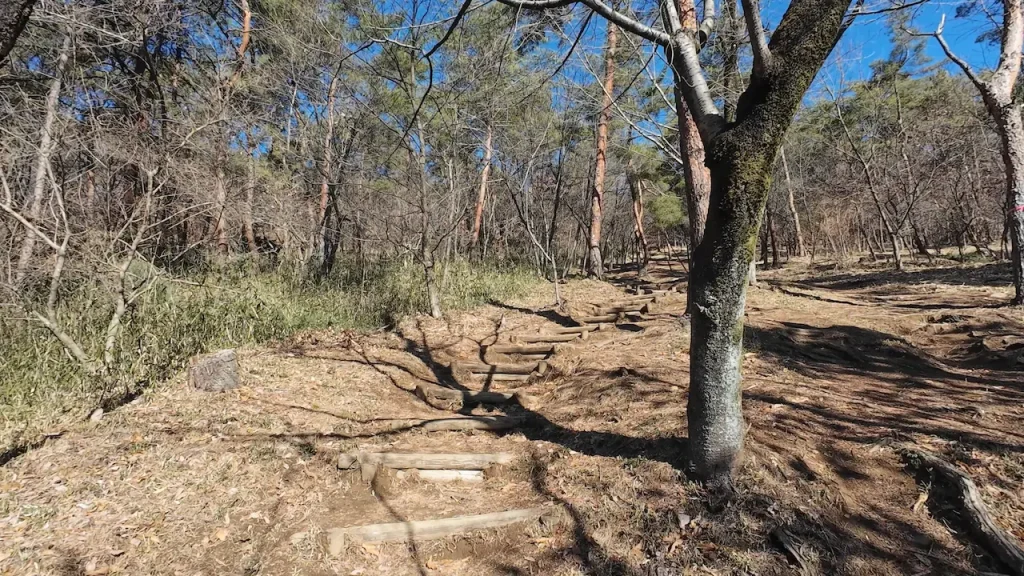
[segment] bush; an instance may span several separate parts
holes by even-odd
[[[233,347],[285,338],[300,330],[329,328],[356,329],[388,327],[404,316],[426,310],[423,268],[410,261],[384,261],[360,267],[339,261],[332,276],[315,282],[305,271],[282,268],[267,272],[244,260],[204,277],[162,278],[126,313],[112,368],[114,385],[105,391],[102,379],[88,376],[48,331],[25,318],[0,317],[0,445],[0,453],[21,442],[28,442],[67,418],[80,417],[100,401],[127,397],[178,372],[193,354],[225,347]],[[446,309],[464,308],[525,293],[538,279],[522,269],[498,269],[456,261],[436,267]],[[94,283],[76,283],[57,313],[70,335],[90,353],[100,352],[112,308],[104,286]]]

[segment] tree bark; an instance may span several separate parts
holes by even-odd
[[[607,157],[608,127],[611,120],[611,110],[614,89],[615,57],[617,41],[617,27],[608,21],[607,26],[607,43],[605,53],[605,63],[602,104],[597,127],[595,174],[591,197],[591,219],[589,243],[589,263],[588,276],[602,278],[604,271],[600,246],[603,215],[603,206]]]
[[[9,54],[14,47],[18,38],[26,26],[34,6],[37,0],[6,0],[0,3],[0,65],[4,64]]]
[[[796,253],[797,256],[803,256],[805,252],[805,247],[801,227],[799,215],[795,205],[794,194],[794,189],[791,181],[789,169],[784,147],[781,147],[780,153],[784,176],[786,180],[788,203],[789,210],[794,224],[796,245],[797,246]]]
[[[472,232],[470,250],[476,249],[479,239],[488,186],[488,179],[490,174],[493,150],[492,146],[493,140],[492,126],[488,122],[484,146],[484,150],[478,195],[475,208],[474,222]]]
[[[30,221],[35,222],[41,217],[44,193],[47,185],[47,174],[54,146],[53,131],[62,85],[62,80],[69,56],[71,45],[71,34],[66,34],[58,58],[54,77],[50,85],[45,104],[46,108],[43,125],[40,131],[39,151],[37,155],[31,195],[27,201],[26,215]],[[27,228],[15,270],[14,284],[20,284],[25,278],[33,253],[37,236]]]

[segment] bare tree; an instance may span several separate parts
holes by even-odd
[[[985,79],[978,75],[968,63],[954,54],[942,35],[944,16],[934,35],[947,57],[957,65],[977,88],[994,123],[1000,138],[1000,149],[1004,165],[1006,192],[1006,220],[1011,242],[1011,261],[1015,288],[1014,305],[1024,304],[1024,122],[1020,100],[1015,100],[1015,89],[1021,74],[1022,46],[1024,42],[1024,10],[1021,0],[1002,0],[1003,16],[998,64],[989,78]]]
[[[31,221],[37,221],[41,215],[46,188],[49,182],[47,176],[50,166],[50,159],[55,146],[54,133],[54,126],[57,115],[63,78],[71,50],[72,42],[70,30],[65,35],[45,103],[45,114],[39,137],[39,143],[31,193],[27,202],[26,217]],[[14,274],[14,284],[20,284],[25,278],[37,238],[27,227]]]

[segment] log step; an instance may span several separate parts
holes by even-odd
[[[554,343],[575,341],[578,338],[586,340],[588,336],[589,332],[581,332],[578,334],[546,334],[528,335],[516,336],[515,340],[519,342],[528,343]]]
[[[507,364],[497,363],[493,364],[481,362],[458,362],[454,365],[457,368],[480,374],[493,374],[528,375],[535,373],[542,375],[548,370],[548,363],[542,360],[537,362],[526,364]]]
[[[604,314],[606,315],[585,316],[574,318],[578,322],[584,324],[614,323],[620,318],[620,314]]]
[[[403,480],[421,480],[435,482],[448,482],[452,481],[471,482],[482,482],[484,479],[483,471],[477,470],[397,470],[396,477]]]
[[[503,381],[506,382],[525,382],[530,380],[535,374],[518,374],[496,373],[491,373],[487,374],[483,373],[475,373],[472,375],[479,377],[495,382]]]
[[[460,534],[475,530],[498,528],[522,522],[538,519],[548,512],[550,508],[537,507],[503,512],[431,520],[399,522],[328,529],[329,553],[333,556],[341,555],[348,543],[396,542],[422,541],[437,539]]]
[[[544,355],[552,354],[556,351],[554,344],[515,345],[496,344],[484,347],[484,353],[509,354],[534,355],[546,354]]]
[[[339,469],[351,469],[357,466],[379,466],[396,469],[447,470],[482,470],[490,466],[511,463],[514,459],[514,455],[510,453],[409,453],[384,452],[356,452],[339,454],[337,465]]]
[[[513,400],[513,393],[484,391],[480,392],[475,392],[467,390],[458,390],[439,386],[435,384],[421,383],[417,385],[415,393],[422,400],[433,407],[441,409],[449,409],[460,408],[468,404],[502,404]]]
[[[493,416],[470,416],[462,417],[426,420],[414,427],[426,431],[453,431],[476,430],[503,431],[514,428],[522,424],[522,419],[516,418]]]
[[[575,334],[602,330],[606,328],[602,323],[597,325],[588,325],[572,327],[562,327],[553,329],[552,332],[556,334]]]
[[[609,315],[627,312],[638,311],[648,305],[648,302],[638,302],[636,303],[630,303],[618,306],[601,307],[596,309],[596,315]]]

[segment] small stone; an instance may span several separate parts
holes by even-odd
[[[103,408],[97,408],[89,415],[89,420],[93,422],[99,422],[102,418],[104,416],[104,412]]]

